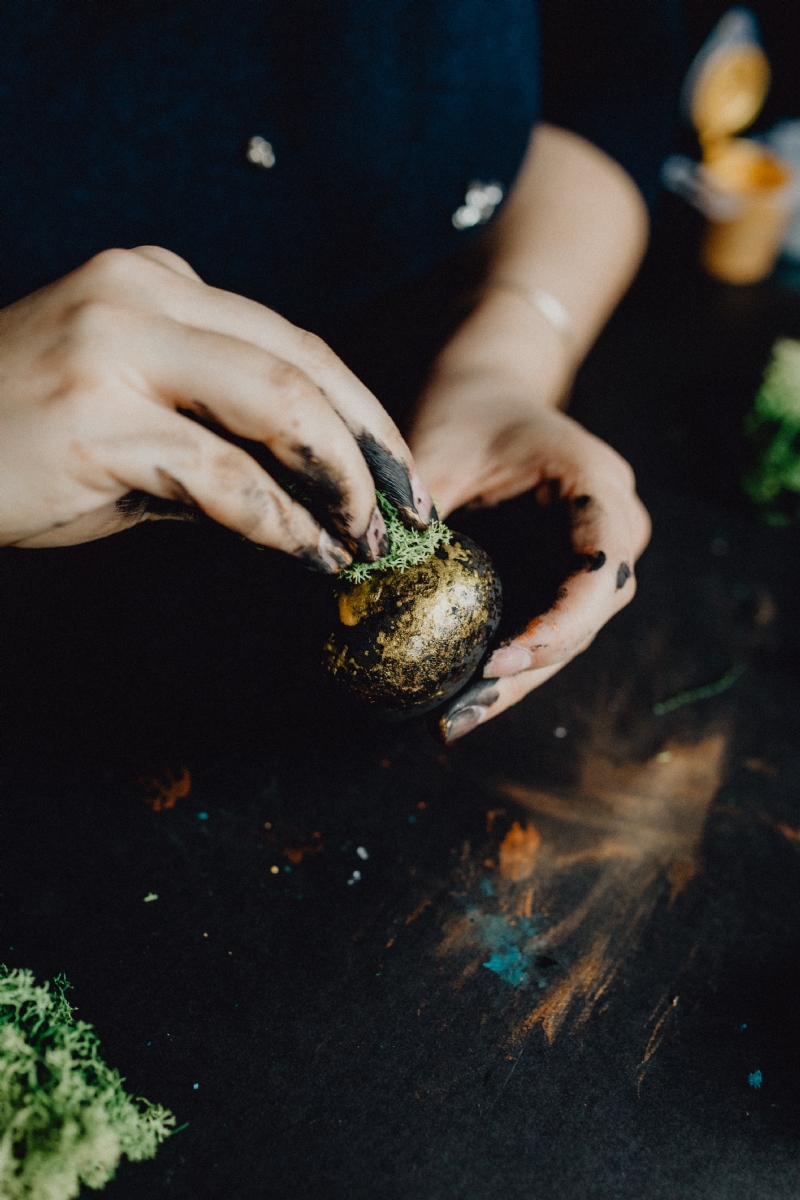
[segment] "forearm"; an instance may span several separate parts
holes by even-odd
[[[631,281],[645,249],[648,227],[645,203],[630,176],[606,154],[575,134],[543,124],[534,131],[521,171],[491,236],[487,286],[477,307],[446,346],[438,362],[433,383],[436,391],[451,377],[461,393],[468,377],[480,391],[480,379],[492,377],[496,386],[498,373],[506,380],[509,393],[524,395],[536,402],[557,404],[567,389],[576,368]],[[571,326],[568,336],[562,335],[532,303],[508,287],[491,286],[492,280],[509,282],[529,291],[540,289],[553,295],[569,314]]]

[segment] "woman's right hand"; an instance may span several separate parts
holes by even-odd
[[[415,471],[410,451],[383,407],[321,340],[253,301],[205,285],[185,261],[166,249],[107,250],[64,278],[0,312],[0,545],[35,547],[66,545],[95,539],[128,527],[144,514],[119,501],[132,490],[197,506],[211,517],[257,543],[283,550],[322,570],[336,572],[358,555],[373,560],[386,550],[386,529],[374,496],[376,484],[392,500],[407,523],[422,529],[432,517],[433,504]],[[258,441],[326,501],[335,538],[303,507],[290,497],[249,454],[182,413],[192,412],[244,438]]]

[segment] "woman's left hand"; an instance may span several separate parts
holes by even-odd
[[[410,440],[418,468],[436,500],[442,516],[463,505],[491,506],[533,488],[540,503],[549,503],[554,489],[571,506],[571,541],[583,564],[564,584],[552,609],[532,619],[519,635],[496,650],[484,669],[484,677],[451,703],[440,720],[443,735],[448,744],[508,708],[552,676],[591,643],[599,629],[635,596],[634,564],[650,538],[650,519],[637,495],[632,468],[614,450],[561,411],[531,400],[498,373],[485,372],[434,379],[421,401]]]

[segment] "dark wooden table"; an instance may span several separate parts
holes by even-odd
[[[148,1164],[122,1166],[108,1198],[428,1200],[796,1197],[800,1162],[800,746],[798,531],[762,528],[739,494],[740,423],[776,335],[800,335],[800,297],[776,283],[737,291],[703,281],[689,265],[692,225],[669,206],[650,263],[580,375],[572,411],[632,459],[654,518],[654,539],[641,564],[638,598],[574,664],[503,717],[445,751],[422,722],[390,726],[356,717],[323,687],[314,664],[328,604],[327,585],[221,531],[162,523],[74,551],[3,552],[6,743],[2,813],[2,961],[71,978],[80,1016],[94,1023],[132,1091],[169,1105],[187,1126]],[[523,594],[547,595],[564,555],[557,513],[544,517],[523,501],[509,511],[468,519],[509,580],[511,613]],[[747,668],[729,691],[656,717],[654,703],[720,678],[738,663]],[[519,546],[531,544],[532,578],[519,569]]]

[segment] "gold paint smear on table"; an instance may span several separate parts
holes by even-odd
[[[721,782],[725,738],[719,733],[693,746],[671,745],[646,763],[618,765],[594,753],[585,760],[577,788],[561,795],[512,782],[503,783],[498,790],[536,816],[536,828],[516,823],[501,845],[499,891],[508,911],[520,912],[514,893],[525,880],[525,906],[539,906],[551,922],[536,941],[543,954],[562,954],[570,964],[564,975],[550,986],[515,1029],[518,1039],[538,1024],[551,1042],[568,1021],[575,1028],[587,1021],[637,941],[667,883],[672,904],[700,869],[699,851],[708,809]],[[585,881],[583,894],[575,901],[576,882]]]
[[[541,843],[541,836],[533,823],[528,823],[524,828],[519,822],[515,822],[504,838],[499,850],[499,868],[502,876],[515,884],[529,878],[534,873],[536,856]]]

